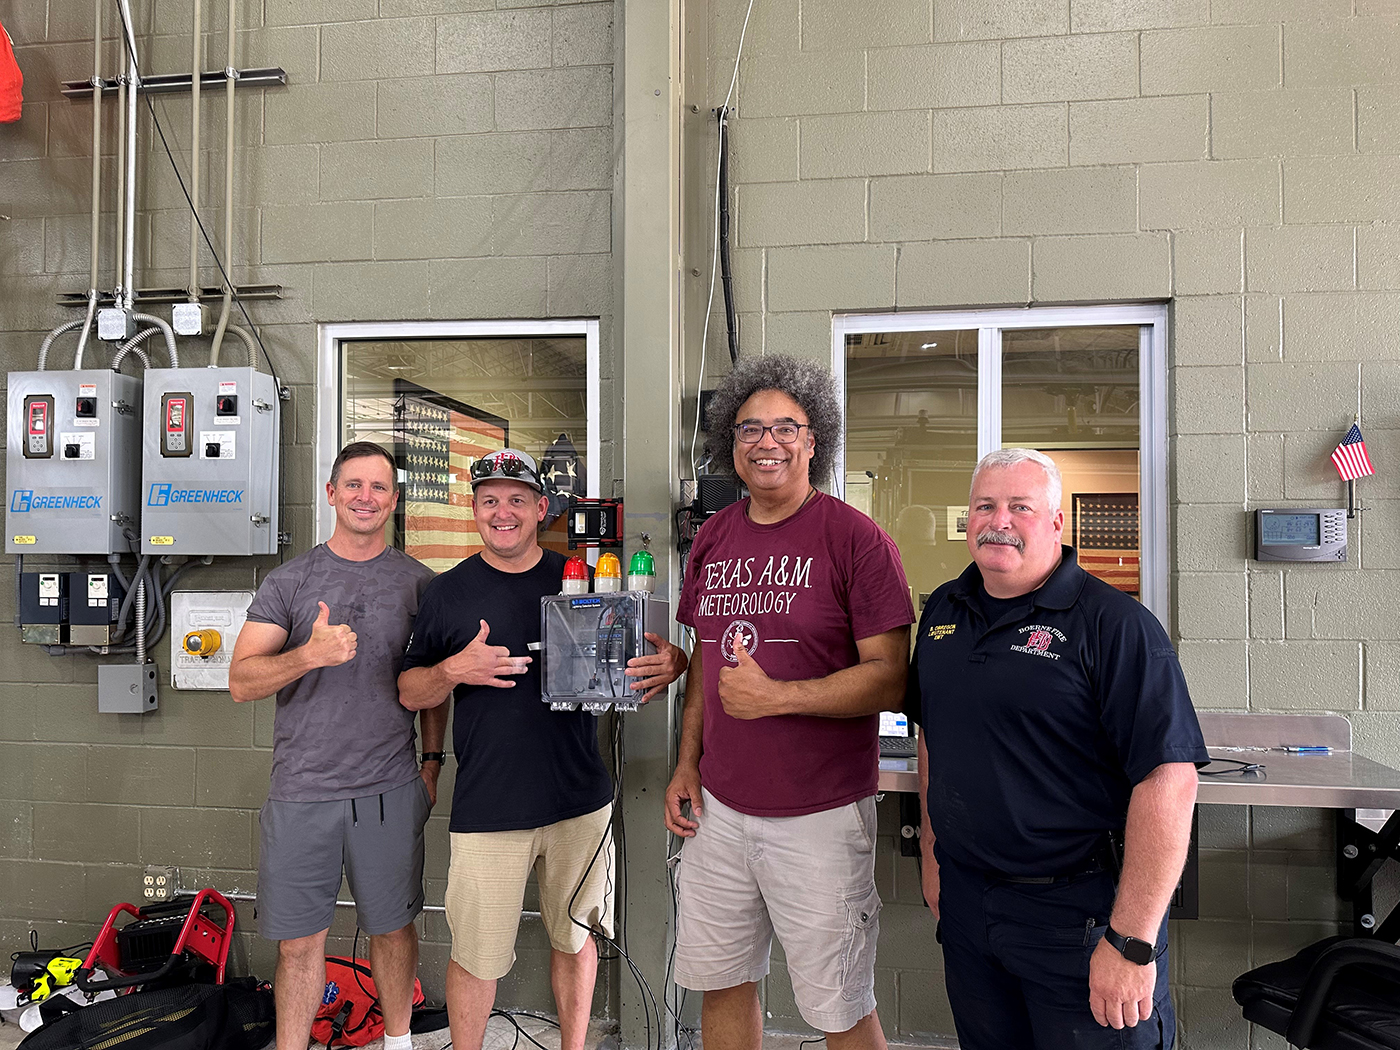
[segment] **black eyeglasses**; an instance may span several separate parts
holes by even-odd
[[[811,425],[782,422],[768,426],[752,423],[742,423],[734,426],[733,429],[740,443],[753,444],[760,441],[765,431],[770,432],[774,440],[781,444],[790,444],[796,441],[801,429]]]

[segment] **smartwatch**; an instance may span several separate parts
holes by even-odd
[[[437,751],[439,752],[424,752],[420,754],[420,763],[431,761],[435,761],[441,764],[445,758],[445,752]]]
[[[1153,962],[1156,954],[1154,944],[1141,939],[1120,934],[1109,925],[1105,930],[1104,939],[1128,961],[1141,966]]]

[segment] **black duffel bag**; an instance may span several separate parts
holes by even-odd
[[[20,1050],[263,1050],[275,1037],[274,995],[269,985],[248,977],[217,984],[187,984],[133,993],[75,1009],[44,1024],[21,1041]]]

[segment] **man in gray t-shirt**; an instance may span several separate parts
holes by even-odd
[[[422,713],[422,767],[415,756],[413,715],[398,703],[397,678],[430,569],[385,543],[384,529],[398,501],[394,462],[384,448],[359,441],[342,450],[333,467],[326,495],[337,516],[330,540],[271,572],[258,591],[236,645],[230,670],[230,693],[240,703],[276,694],[272,783],[261,817],[257,918],[260,934],[279,943],[276,977],[277,1044],[289,1048],[306,1047],[325,984],[325,942],[343,872],[355,897],[358,923],[369,935],[373,972],[386,1025],[385,1050],[407,1050],[418,942],[414,920],[423,907],[423,828],[436,795],[446,721],[446,707]]]

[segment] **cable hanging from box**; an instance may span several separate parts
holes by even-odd
[[[725,141],[721,125],[721,140],[719,144],[715,183],[713,244],[708,297],[703,323],[701,357],[696,386],[696,414],[690,454],[692,477],[699,477],[696,452],[702,426],[700,393],[704,386],[710,318],[712,314],[716,282],[719,270],[721,209],[721,167],[725,162]],[[731,81],[723,103],[718,111],[722,116],[728,112],[736,87],[747,29],[753,6],[753,0],[749,0],[741,30]],[[732,353],[737,353],[737,342],[731,342]]]
[[[739,355],[739,339],[734,297],[730,250],[729,140],[728,109],[722,106],[717,114],[719,155],[719,247],[722,287],[724,299],[728,345],[732,364],[737,363]]]

